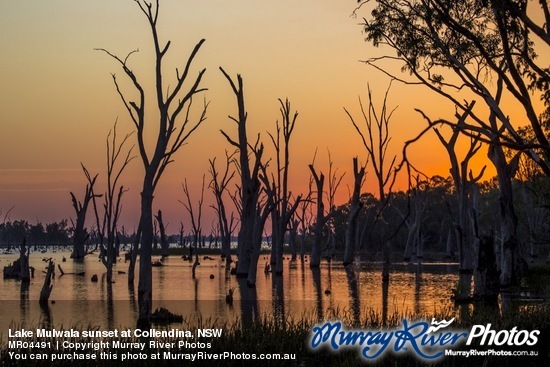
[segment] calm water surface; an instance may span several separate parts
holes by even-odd
[[[256,289],[247,288],[245,281],[229,275],[225,266],[219,257],[213,256],[214,260],[202,260],[196,271],[196,280],[191,277],[191,263],[173,255],[164,262],[165,266],[153,268],[153,308],[162,306],[191,320],[199,318],[222,321],[249,320],[260,317],[291,318],[298,319],[305,314],[322,319],[331,314],[331,309],[346,310],[354,318],[358,318],[371,311],[379,313],[419,313],[430,314],[450,307],[451,290],[457,281],[458,266],[454,264],[431,263],[417,264],[393,264],[389,285],[382,285],[380,264],[368,263],[347,270],[340,264],[323,264],[318,271],[309,270],[309,263],[285,261],[283,277],[263,273],[264,265],[268,260],[267,256],[260,256]],[[128,286],[127,273],[128,264],[122,260],[117,263],[114,270],[114,283],[109,287],[105,280],[105,268],[95,255],[88,255],[82,263],[69,259],[70,252],[40,253],[31,253],[30,264],[36,268],[35,276],[27,290],[18,280],[0,280],[0,332],[5,333],[11,322],[20,326],[35,326],[40,322],[48,322],[56,327],[73,325],[107,327],[126,327],[135,325],[137,311],[137,278],[134,290]],[[56,263],[61,265],[65,273],[85,272],[84,277],[68,274],[61,276],[57,268],[50,300],[56,301],[46,310],[41,309],[37,303],[45,276],[44,270],[47,264],[41,259],[52,256]],[[6,266],[17,258],[19,254],[2,254],[0,258],[0,266]],[[234,290],[233,307],[226,304],[225,297],[230,288]],[[91,282],[92,274],[98,274],[99,282]]]

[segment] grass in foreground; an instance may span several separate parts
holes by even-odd
[[[222,328],[223,333],[221,338],[200,338],[201,342],[210,343],[211,347],[207,349],[182,350],[177,348],[167,349],[146,347],[145,353],[149,356],[155,353],[160,353],[160,360],[131,360],[121,361],[121,355],[129,351],[121,349],[117,350],[109,349],[111,353],[118,352],[118,359],[83,361],[62,360],[58,361],[44,360],[30,360],[30,354],[43,353],[60,353],[52,348],[24,349],[17,350],[8,348],[7,334],[0,337],[0,365],[5,366],[165,366],[171,365],[216,366],[230,365],[235,366],[248,366],[252,365],[273,366],[353,366],[360,365],[379,366],[410,366],[427,365],[410,354],[396,356],[391,353],[385,353],[382,359],[367,362],[359,357],[359,349],[351,349],[335,352],[324,349],[311,351],[307,345],[312,326],[316,324],[316,318],[313,312],[298,319],[275,320],[268,316],[244,326],[242,322],[236,322],[231,324],[221,323],[216,320],[185,320],[183,326],[176,326],[180,329],[193,330],[208,328]],[[492,330],[509,330],[514,327],[527,330],[542,330],[537,347],[540,356],[523,358],[519,357],[444,357],[434,364],[445,366],[482,365],[515,366],[519,365],[523,367],[549,365],[550,333],[550,305],[544,304],[525,307],[518,307],[515,311],[502,313],[495,309],[489,310],[478,307],[473,311],[467,307],[462,312],[452,309],[433,315],[408,315],[404,317],[396,312],[388,315],[385,321],[380,313],[370,310],[365,312],[359,322],[354,322],[353,313],[345,309],[333,310],[324,317],[328,320],[339,320],[348,327],[376,330],[401,326],[403,319],[431,321],[432,317],[438,320],[458,317],[452,327],[469,330],[472,325],[492,323]],[[199,360],[194,362],[162,359],[165,351],[176,353],[183,353],[201,351],[212,353],[232,352],[237,354],[246,353],[291,353],[297,355],[295,360],[276,361],[224,360]],[[28,355],[26,360],[15,360],[9,357],[9,351]],[[145,342],[148,346],[149,338],[118,338],[124,342]],[[90,342],[90,338],[72,338],[71,342]],[[50,341],[55,344],[56,338],[38,340],[35,336],[27,341]],[[99,352],[88,348],[79,353],[95,353],[99,356]],[[178,339],[162,338],[156,340],[164,342],[173,342]],[[86,330],[98,329],[89,326]],[[463,346],[455,349],[471,348]],[[503,347],[491,347],[496,350]],[[43,326],[37,325],[33,330]]]

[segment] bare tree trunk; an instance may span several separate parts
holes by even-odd
[[[312,247],[310,264],[310,268],[318,268],[320,264],[321,258],[321,250],[322,234],[325,221],[323,198],[324,174],[322,173],[318,176],[313,166],[310,163],[309,167],[313,175],[316,185],[316,220],[314,228],[314,238]]]
[[[414,248],[418,243],[418,239],[420,226],[417,222],[416,218],[410,218],[407,223],[408,223],[408,233],[407,240],[405,248],[403,260],[407,262],[411,261],[413,253]]]
[[[489,157],[495,166],[497,173],[497,177],[499,184],[499,210],[501,226],[500,230],[501,240],[501,273],[500,278],[501,282],[501,286],[506,287],[519,284],[520,278],[523,274],[519,274],[516,264],[520,261],[519,249],[516,231],[518,222],[513,203],[512,179],[517,169],[518,160],[513,160],[508,164],[501,145],[492,144],[490,148],[489,153]]]
[[[308,232],[310,229],[309,223],[311,218],[308,218],[308,214],[311,203],[312,187],[312,178],[310,177],[307,197],[300,203],[300,210],[296,214],[298,218],[300,225],[301,234],[300,235],[300,258],[303,264],[305,258],[306,244],[306,240],[308,236]]]
[[[292,220],[291,225],[291,227],[289,233],[289,246],[291,254],[291,261],[296,261],[297,257],[297,237],[298,221],[296,220]]]
[[[146,180],[141,195],[141,213],[140,222],[142,231],[141,238],[138,294],[139,313],[137,325],[141,328],[143,327],[147,328],[150,323],[150,317],[152,310],[152,255],[153,233],[153,214],[152,210],[153,192],[153,188]]]
[[[408,229],[408,233],[404,256],[404,261],[411,261],[414,253],[418,259],[421,245],[421,226],[424,219],[424,214],[426,206],[426,201],[421,192],[420,193],[419,181],[419,177],[416,177],[416,187],[411,190],[410,199],[410,203],[411,209],[408,217],[395,208],[406,222]]]
[[[291,105],[287,98],[284,103],[280,98],[279,100],[281,107],[280,109],[282,122],[282,127],[277,121],[277,135],[269,134],[276,151],[276,173],[273,179],[273,195],[275,195],[274,202],[276,206],[272,213],[273,231],[272,230],[273,240],[273,249],[272,253],[275,257],[275,274],[282,274],[283,270],[283,253],[284,241],[287,230],[293,214],[301,200],[301,196],[298,196],[295,203],[290,207],[289,203],[290,195],[288,188],[288,181],[290,162],[290,141],[298,115],[296,111],[291,117]],[[281,144],[281,129],[283,139]]]
[[[31,250],[26,247],[26,238],[23,238],[20,248],[20,255],[19,259],[20,269],[20,277],[21,281],[26,283],[30,282],[30,278],[29,257],[30,251],[28,250]]]
[[[51,283],[54,271],[54,265],[53,261],[49,260],[47,271],[43,286],[41,290],[40,295],[39,302],[42,307],[47,307],[48,305],[49,298],[51,294],[53,287]]]
[[[73,244],[73,250],[71,254],[71,258],[76,259],[82,259],[86,254],[85,247],[84,245],[89,236],[86,232],[85,227],[85,223],[87,211],[90,201],[91,200],[101,195],[94,195],[93,187],[98,176],[97,174],[92,178],[85,166],[81,164],[83,170],[88,182],[86,186],[84,198],[83,202],[79,202],[76,198],[74,194],[70,192],[72,203],[76,216],[76,222],[74,223]]]
[[[357,239],[357,219],[362,207],[362,204],[360,200],[360,193],[363,182],[364,181],[365,167],[358,168],[358,158],[354,156],[353,161],[354,183],[354,188],[350,204],[350,208],[348,216],[348,225],[345,232],[346,238],[344,257],[344,261],[343,262],[344,266],[351,264],[354,259],[355,253],[358,247],[356,239]]]
[[[156,217],[158,224],[160,232],[160,241],[162,253],[162,257],[166,257],[169,256],[169,245],[168,241],[166,237],[165,228],[165,226],[163,222],[162,214],[161,210],[158,210],[158,213]]]
[[[254,266],[251,258],[255,248],[254,233],[257,219],[256,214],[256,209],[259,198],[261,186],[258,176],[261,165],[261,160],[263,152],[263,145],[257,141],[254,147],[252,147],[254,159],[252,169],[250,165],[249,146],[246,127],[247,119],[247,113],[245,107],[242,76],[237,75],[237,86],[233,81],[229,75],[221,68],[220,69],[230,84],[237,99],[238,111],[238,118],[230,118],[238,124],[238,138],[236,142],[223,131],[221,131],[229,143],[238,149],[241,181],[239,189],[240,193],[239,203],[240,207],[240,229],[238,235],[238,248],[237,246],[238,260],[236,274],[239,277],[248,277],[249,272]]]
[[[129,283],[133,284],[135,277],[135,265],[137,260],[137,256],[140,249],[141,233],[142,232],[141,227],[141,223],[140,223],[137,230],[135,234],[135,237],[132,245],[131,250],[130,262],[128,270],[128,283]]]
[[[263,208],[259,207],[257,209],[257,214],[258,220],[254,229],[254,246],[253,251],[251,255],[249,271],[247,277],[247,285],[250,287],[254,287],[256,283],[257,270],[259,257],[260,256],[263,230],[265,223],[269,215],[274,208],[274,203],[269,199],[268,202]]]
[[[471,295],[471,280],[472,280],[474,264],[473,265],[474,245],[473,231],[469,213],[471,211],[471,207],[468,190],[467,188],[459,194],[459,224],[456,228],[456,235],[458,247],[459,259],[459,279],[457,287],[457,296],[460,301],[469,299]]]
[[[450,171],[454,184],[457,195],[458,207],[457,217],[454,221],[456,236],[455,235],[459,257],[459,277],[455,297],[455,302],[460,302],[469,301],[471,296],[471,282],[474,270],[474,256],[475,252],[474,243],[474,228],[471,216],[472,211],[473,187],[482,177],[486,167],[484,166],[476,178],[468,167],[470,159],[478,152],[481,146],[479,142],[479,134],[471,140],[469,149],[466,153],[464,159],[459,163],[456,153],[455,146],[460,132],[460,128],[463,127],[476,102],[472,102],[467,105],[466,110],[460,115],[457,114],[457,128],[453,130],[453,134],[449,140],[445,140],[437,128],[433,129],[439,139],[446,149],[450,159],[451,167]],[[428,122],[431,127],[433,124],[425,114],[421,113]]]
[[[187,59],[181,73],[177,71],[175,83],[169,88],[165,88],[163,74],[163,62],[171,44],[169,41],[163,44],[159,39],[157,24],[159,12],[159,2],[150,2],[135,0],[137,5],[148,21],[153,41],[155,66],[154,93],[156,101],[157,123],[158,135],[152,149],[148,150],[145,140],[146,132],[145,127],[149,121],[145,114],[146,93],[137,76],[127,65],[128,60],[135,51],[122,58],[115,55],[104,49],[100,49],[117,62],[121,67],[135,94],[135,99],[129,100],[125,97],[114,73],[112,75],[116,90],[135,127],[139,152],[145,172],[141,194],[141,214],[140,219],[141,233],[140,275],[138,289],[139,315],[138,326],[143,329],[149,327],[152,303],[152,268],[151,259],[153,240],[153,216],[152,207],[155,189],[168,164],[173,162],[173,155],[185,144],[187,140],[205,120],[208,104],[205,100],[201,115],[192,122],[190,113],[194,97],[205,90],[201,85],[202,78],[206,70],[200,70],[195,78],[190,77],[189,72],[194,59],[205,40],[198,42]],[[183,89],[184,84],[190,87]]]
[[[187,179],[182,186],[186,198],[186,202],[180,201],[184,206],[188,212],[190,216],[193,230],[193,238],[195,257],[195,261],[192,268],[192,278],[195,279],[195,273],[196,267],[200,264],[199,260],[198,247],[202,238],[202,206],[204,198],[205,177],[203,174],[200,199],[198,201],[198,209],[199,210],[195,211],[191,202],[191,198],[190,193],[188,188]],[[190,256],[190,262],[191,260],[191,254]]]

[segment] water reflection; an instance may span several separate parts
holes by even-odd
[[[380,278],[382,263],[358,263],[346,268],[338,264],[322,264],[320,268],[310,270],[308,262],[285,260],[283,277],[263,273],[264,262],[260,262],[256,288],[249,288],[244,280],[229,275],[229,267],[217,257],[203,260],[196,270],[196,280],[191,279],[191,264],[178,257],[166,258],[164,266],[153,268],[153,309],[162,306],[189,319],[199,317],[231,322],[240,319],[244,327],[264,316],[273,317],[279,322],[291,317],[296,319],[305,314],[320,321],[332,316],[331,310],[345,310],[356,324],[370,310],[380,315],[385,324],[391,312],[432,314],[437,311],[452,306],[450,299],[452,284],[456,284],[458,270],[456,265],[442,264],[392,264],[390,282],[382,282]],[[138,311],[134,283],[129,283],[127,274],[115,270],[124,264],[117,262],[113,274],[114,283],[108,284],[104,277],[105,269],[96,257],[90,255],[82,262],[67,261],[63,266],[66,274],[55,279],[51,299],[57,302],[44,310],[38,309],[38,298],[45,274],[37,270],[36,277],[26,289],[20,282],[12,280],[0,280],[0,301],[11,300],[12,304],[0,304],[0,322],[3,329],[12,321],[36,323],[40,317],[50,317],[65,325],[80,323],[87,326],[90,322],[110,327],[133,326]],[[38,269],[43,269],[43,264],[40,258],[31,254],[30,263]],[[232,307],[224,301],[230,289],[234,289],[234,301]],[[91,274],[98,274],[101,281],[96,283],[90,282]],[[62,253],[54,253],[54,260],[60,261]],[[74,275],[85,270],[86,276]]]
[[[285,304],[283,284],[283,276],[279,275],[273,274],[272,279],[272,290],[273,316],[275,322],[283,324],[285,320]]]
[[[128,281],[127,286],[128,284],[128,292],[129,296],[130,308],[134,313],[137,313],[138,312],[138,308],[136,300],[134,281]]]
[[[316,310],[316,317],[318,321],[322,321],[324,318],[324,313],[322,293],[321,282],[321,268],[313,268],[311,270],[314,290]]]
[[[105,304],[102,308],[103,312],[106,316],[106,320],[107,326],[111,329],[115,327],[115,310],[113,299],[113,285],[111,282],[107,282],[106,277],[106,272],[101,277],[101,291],[100,293],[104,296],[101,298],[105,299]]]
[[[352,313],[353,321],[353,325],[360,325],[360,320],[361,312],[359,290],[359,282],[358,280],[359,274],[356,270],[357,265],[353,264],[350,266],[345,267],[346,276],[348,284],[350,304],[350,308]]]
[[[40,325],[41,325],[45,328],[50,328],[54,325],[52,319],[51,312],[49,304],[45,303],[44,304],[40,304],[40,309],[41,313],[40,318]]]
[[[422,294],[422,271],[423,265],[420,261],[415,267],[415,281],[414,302],[414,312],[415,314],[419,314],[421,312],[420,301]]]
[[[388,324],[388,304],[389,286],[389,282],[387,281],[382,281],[382,325],[385,326]]]
[[[255,320],[260,320],[260,314],[258,306],[258,300],[257,296],[256,287],[249,287],[247,283],[246,278],[237,278],[239,293],[241,297],[240,306],[241,310],[242,326],[244,328],[249,328]]]
[[[20,302],[19,306],[20,310],[20,322],[23,323],[25,322],[28,316],[29,307],[30,303],[29,298],[29,287],[30,283],[28,282],[19,282],[21,283],[20,290]]]

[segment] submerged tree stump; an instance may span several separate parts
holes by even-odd
[[[11,264],[3,268],[3,279],[18,279],[24,282],[30,282],[31,274],[31,268],[29,265],[29,251],[30,249],[26,247],[26,239],[24,239],[20,247],[20,257]]]
[[[13,262],[13,264],[6,266],[3,269],[3,278],[6,279],[21,279],[21,264],[20,259],[18,259]]]

